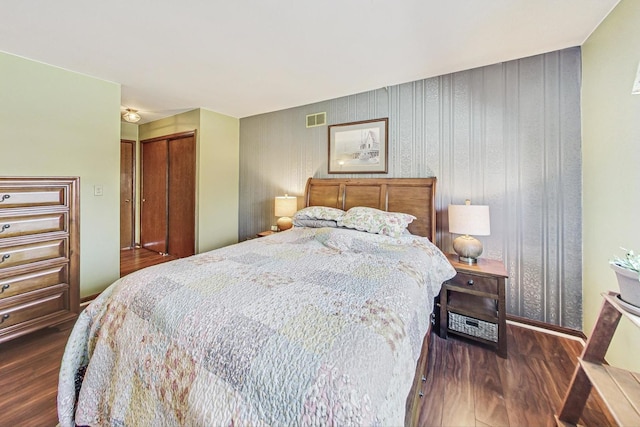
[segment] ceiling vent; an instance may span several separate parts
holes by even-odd
[[[314,127],[321,126],[326,124],[326,112],[320,112],[322,113],[318,113],[307,115],[306,118],[306,127],[309,128]]]

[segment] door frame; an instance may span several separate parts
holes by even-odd
[[[120,242],[121,250],[126,249],[133,249],[136,245],[136,195],[136,167],[137,157],[136,155],[137,141],[125,139],[121,139],[121,157],[122,155],[122,144],[127,144],[131,145],[131,170],[129,171],[131,174],[131,193],[130,208],[131,234],[130,238],[131,246],[127,248],[122,247],[122,242]],[[122,181],[120,184],[122,189]],[[123,203],[121,199],[119,203]],[[122,162],[121,167],[122,169]]]

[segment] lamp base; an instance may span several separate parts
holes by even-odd
[[[470,265],[477,264],[477,258],[471,258],[458,255],[458,261],[461,263]]]
[[[292,228],[293,224],[291,218],[287,217],[280,217],[277,221],[276,223],[278,227],[279,230],[282,231]]]
[[[480,241],[468,235],[456,237],[453,242],[453,248],[455,252],[459,257],[460,263],[473,264],[477,263],[477,259],[481,254],[483,250],[483,246]]]

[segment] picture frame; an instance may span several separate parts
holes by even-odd
[[[335,174],[378,173],[383,174],[388,173],[388,118],[375,119],[332,125],[328,126],[328,173]]]

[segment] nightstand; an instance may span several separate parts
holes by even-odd
[[[271,235],[276,233],[277,232],[270,230],[266,230],[268,231],[263,231],[256,234],[256,237],[263,237]]]
[[[440,296],[440,336],[445,339],[448,333],[454,334],[490,345],[496,348],[497,352],[500,357],[506,358],[507,354],[505,298],[505,281],[508,276],[503,263],[499,261],[483,258],[479,258],[477,264],[471,265],[457,261],[459,256],[452,254],[446,256],[458,274],[443,284]]]

